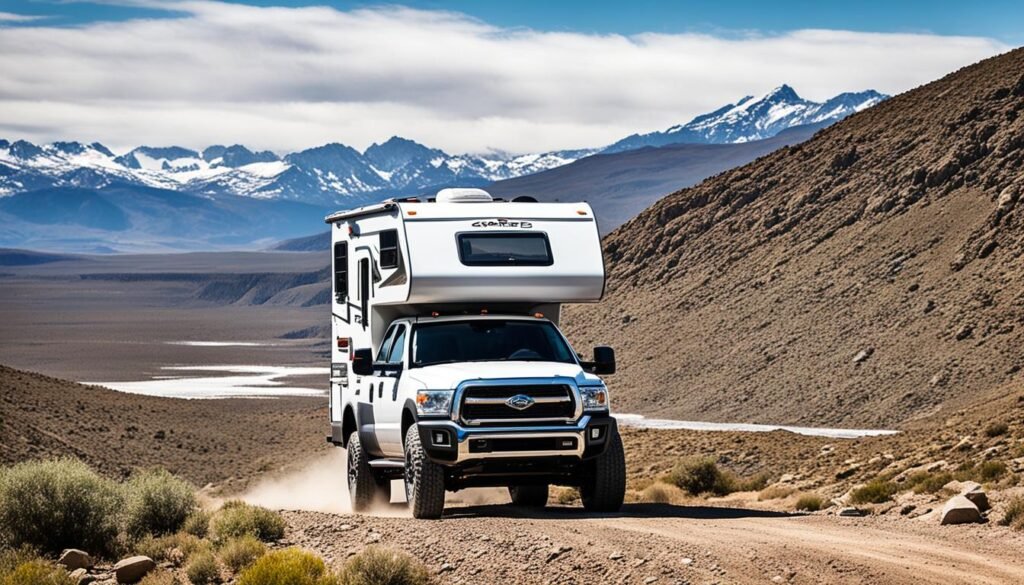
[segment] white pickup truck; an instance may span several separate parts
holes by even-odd
[[[469,487],[508,486],[513,505],[545,506],[550,484],[578,487],[586,510],[617,511],[622,504],[625,488],[625,460],[614,417],[610,417],[608,389],[598,376],[615,372],[614,352],[609,347],[595,347],[593,361],[583,361],[557,328],[561,303],[599,301],[604,289],[604,272],[596,221],[589,206],[583,203],[540,203],[533,201],[496,201],[479,189],[449,189],[428,200],[396,200],[330,215],[333,254],[332,357],[329,442],[348,448],[347,474],[353,510],[362,511],[390,499],[391,479],[404,479],[406,498],[415,518],[439,518],[443,510],[445,492]]]

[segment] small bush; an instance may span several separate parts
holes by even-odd
[[[1009,429],[1008,424],[1003,422],[992,422],[984,430],[985,435],[992,438],[1006,434]]]
[[[676,463],[667,478],[670,483],[693,495],[709,493],[717,495],[725,495],[735,490],[735,481],[729,476],[721,472],[712,458],[687,458]]]
[[[235,500],[225,503],[223,507],[214,514],[210,521],[210,533],[215,542],[222,543],[232,538],[248,535],[253,536],[263,541],[273,541],[284,537],[285,522],[279,514],[261,507]]]
[[[249,568],[243,572],[237,585],[341,585],[340,581],[328,571],[323,561],[311,553],[294,548],[289,548],[268,553],[259,559]],[[382,580],[380,583],[389,583]]]
[[[641,494],[642,501],[651,503],[668,504],[674,502],[680,494],[680,489],[676,486],[667,484],[659,481],[653,483],[644,489]]]
[[[212,551],[212,546],[210,542],[186,533],[182,532],[161,537],[146,536],[140,540],[132,547],[132,551],[136,554],[147,556],[156,561],[168,561],[178,565],[197,552]]]
[[[765,473],[760,473],[753,476],[737,479],[732,482],[733,486],[733,491],[757,491],[759,492],[767,487],[771,480],[770,476]]]
[[[931,494],[939,492],[946,484],[953,480],[952,474],[945,472],[936,473],[921,471],[910,475],[907,480],[915,494]]]
[[[399,551],[377,547],[370,547],[347,560],[340,573],[340,581],[342,585],[425,585],[433,582],[426,568],[417,560]]]
[[[892,496],[896,494],[898,490],[897,486],[892,482],[879,479],[876,479],[852,491],[850,497],[850,501],[854,504],[881,503],[890,500]]]
[[[764,489],[759,493],[758,498],[759,501],[783,499],[795,493],[795,488],[788,486],[772,486]]]
[[[8,572],[0,574],[0,585],[77,585],[77,581],[71,578],[68,573],[63,567],[59,567],[45,560],[36,558],[22,562],[14,567]]]
[[[798,499],[795,505],[795,509],[798,511],[802,511],[815,512],[821,510],[824,506],[824,500],[820,495],[814,494],[803,494]]]
[[[125,485],[126,503],[125,526],[128,533],[135,538],[146,534],[161,535],[178,531],[187,519],[197,508],[195,495],[192,486],[161,468],[136,474]]]
[[[1007,465],[1001,461],[984,461],[975,467],[977,480],[982,483],[995,481],[1003,477],[1007,471]]]
[[[262,541],[251,535],[245,535],[230,540],[224,545],[219,554],[221,561],[230,569],[236,573],[249,566],[266,553],[266,547]]]
[[[574,488],[560,488],[555,495],[556,502],[561,505],[570,505],[580,500],[580,495],[578,490]]]
[[[153,571],[146,575],[137,585],[181,585],[180,580],[172,573],[168,571]]]
[[[186,569],[186,574],[193,585],[206,585],[210,583],[214,583],[220,581],[220,572],[217,562],[212,553],[205,551],[194,554],[190,561]]]
[[[1018,495],[1011,499],[1004,512],[1004,516],[1000,522],[1002,525],[1009,526],[1015,529],[1024,531],[1024,496]]]
[[[204,510],[194,510],[185,520],[181,528],[183,532],[190,534],[199,538],[206,538],[209,531],[209,525],[212,514]]]
[[[122,501],[119,485],[99,475],[82,462],[71,458],[41,462],[25,462],[4,470],[0,475],[0,530],[5,532],[8,543],[14,546],[31,545],[46,553],[57,553],[66,548],[82,548],[95,553],[109,553],[115,547]]]

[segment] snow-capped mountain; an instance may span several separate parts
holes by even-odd
[[[564,151],[522,156],[491,156],[453,155],[395,136],[382,144],[374,144],[362,153],[344,144],[332,143],[279,157],[270,151],[254,152],[241,145],[208,147],[201,152],[176,146],[166,147],[141,146],[118,156],[100,143],[57,142],[40,146],[21,140],[11,143],[0,139],[0,196],[53,187],[78,187],[99,188],[114,184],[140,185],[212,197],[231,195],[299,201],[321,205],[362,203],[393,196],[428,192],[450,184],[480,185],[564,165],[596,151],[592,150]]]
[[[783,85],[758,98],[746,96],[734,104],[730,104],[712,112],[698,116],[686,124],[673,126],[664,131],[645,134],[634,134],[607,147],[603,152],[618,152],[649,146],[661,146],[678,143],[719,144],[726,143],[739,143],[767,139],[786,129],[798,126],[832,123],[878,103],[889,97],[874,90],[851,93],[842,93],[822,103],[802,99],[789,85]]]

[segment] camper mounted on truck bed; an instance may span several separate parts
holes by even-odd
[[[330,442],[347,448],[347,481],[354,511],[365,511],[376,502],[389,502],[391,479],[404,479],[406,497],[415,518],[439,518],[443,509],[445,492],[480,486],[508,486],[513,505],[545,506],[550,485],[578,486],[586,510],[617,511],[625,493],[625,461],[615,419],[610,416],[608,390],[598,375],[615,373],[614,351],[606,346],[595,347],[593,361],[583,361],[558,328],[561,303],[597,302],[603,294],[605,276],[596,219],[587,203],[540,203],[526,197],[503,202],[478,189],[444,189],[434,198],[393,200],[328,216],[333,252],[332,349],[330,392]]]

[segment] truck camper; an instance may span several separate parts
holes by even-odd
[[[615,373],[615,356],[611,347],[595,347],[590,361],[575,352],[558,328],[561,303],[597,302],[603,294],[605,275],[596,219],[587,203],[541,203],[525,197],[502,202],[480,189],[444,189],[432,198],[396,199],[327,216],[332,236],[332,331],[329,442],[347,448],[347,480],[354,511],[365,511],[376,502],[389,502],[391,479],[404,479],[406,498],[415,518],[439,518],[443,510],[445,492],[480,486],[507,486],[514,506],[545,506],[550,485],[578,486],[586,510],[617,511],[625,493],[625,459],[615,420],[610,414],[608,389],[599,376]]]

